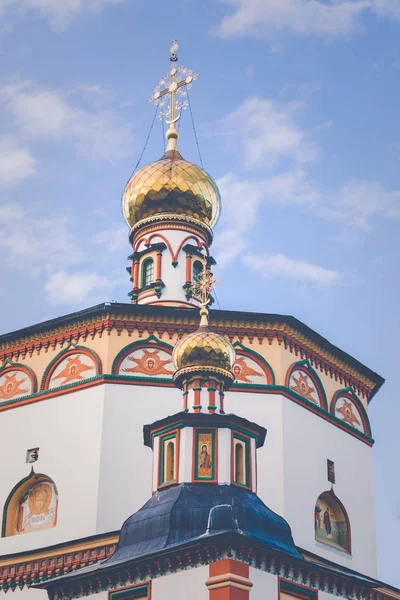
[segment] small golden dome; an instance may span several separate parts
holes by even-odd
[[[133,175],[127,184],[122,199],[122,208],[125,220],[131,228],[140,221],[154,215],[162,214],[187,216],[211,227],[215,224],[219,216],[221,200],[218,188],[214,180],[208,173],[198,166],[183,159],[177,149],[167,151],[161,159],[146,166]]]
[[[188,335],[179,340],[174,348],[172,358],[177,371],[189,367],[208,367],[220,369],[231,372],[235,362],[235,351],[231,343],[223,336],[210,330],[207,326],[200,326],[195,332]]]

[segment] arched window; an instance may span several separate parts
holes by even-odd
[[[145,287],[151,285],[154,281],[154,263],[153,259],[149,258],[144,260],[142,268],[142,287]]]
[[[319,542],[350,553],[350,526],[348,517],[345,508],[332,491],[328,491],[321,494],[318,499],[315,506],[314,519],[315,539]]]
[[[198,281],[200,274],[203,270],[203,264],[199,261],[198,260],[194,262],[193,267],[193,281],[194,283]]]
[[[245,475],[244,454],[243,447],[241,443],[237,442],[235,446],[235,481],[243,485],[245,482]]]
[[[55,484],[49,477],[32,472],[29,476],[20,482],[12,491],[7,499],[4,510],[3,520],[2,537],[9,536],[32,532],[55,527],[57,522],[58,502],[58,493]]]
[[[179,457],[179,449],[178,451],[179,443],[178,438],[179,434],[178,432],[174,432],[167,435],[161,436],[160,441],[159,463],[158,468],[158,486],[161,487],[173,484],[177,482]]]
[[[175,445],[171,440],[167,445],[166,468],[166,482],[173,481],[175,478]]]
[[[233,483],[246,487],[251,487],[250,458],[250,441],[247,437],[234,433],[233,438],[233,471],[232,475]]]

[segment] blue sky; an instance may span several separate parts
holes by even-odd
[[[204,165],[218,181],[223,196],[223,214],[215,230],[214,254],[218,261],[218,298],[222,308],[292,314],[385,377],[387,382],[370,409],[373,431],[380,578],[400,586],[398,541],[400,534],[400,486],[398,474],[400,408],[397,388],[399,315],[400,121],[398,117],[400,58],[400,0],[202,0],[148,0],[0,0],[0,248],[3,260],[0,284],[0,329],[4,332],[110,299],[128,302],[129,280],[124,268],[130,249],[120,207],[120,196],[143,148],[154,110],[146,100],[169,65],[168,52],[172,38],[179,39],[179,61],[201,74],[190,95]],[[187,159],[199,161],[188,111],[182,117],[180,150]],[[158,158],[163,152],[162,126],[156,121],[142,164]]]

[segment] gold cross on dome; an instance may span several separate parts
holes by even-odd
[[[211,291],[215,286],[218,280],[213,276],[208,268],[207,260],[204,256],[201,261],[203,267],[197,278],[193,283],[190,288],[192,292],[194,298],[198,300],[204,309],[211,301]]]
[[[180,117],[181,111],[187,108],[188,103],[186,98],[187,94],[191,87],[194,80],[198,78],[200,74],[194,74],[191,70],[184,66],[176,67],[176,63],[178,59],[176,52],[178,49],[178,43],[174,39],[170,49],[170,60],[172,64],[170,71],[166,73],[155,88],[154,93],[147,101],[152,102],[161,108],[159,115],[160,120],[165,117],[168,124],[174,128],[176,123]]]

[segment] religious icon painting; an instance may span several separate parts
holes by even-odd
[[[215,476],[215,447],[214,449],[215,432],[211,431],[196,431],[195,458],[195,480],[214,480]]]
[[[33,383],[32,378],[26,371],[17,369],[6,369],[3,374],[0,371],[0,402],[19,398],[33,393]]]
[[[53,482],[49,481],[43,481],[30,488],[20,501],[17,528],[17,533],[25,533],[50,528],[56,526],[57,514],[58,497],[56,488]]]
[[[123,375],[127,375],[136,377],[145,376],[164,378],[171,378],[174,372],[171,355],[167,352],[157,348],[148,347],[134,350],[123,359],[119,367],[118,374]]]
[[[235,382],[251,384],[265,384],[269,383],[265,373],[261,368],[256,361],[246,356],[237,355],[236,361],[234,365],[233,370],[235,377]]]
[[[363,421],[359,410],[356,406],[354,402],[348,398],[344,397],[340,397],[336,400],[335,407],[335,416],[344,422],[358,430],[364,432]]]
[[[349,551],[349,535],[347,519],[340,505],[335,498],[332,492],[324,492],[318,499],[315,506],[314,517],[315,540],[342,550]]]
[[[80,382],[93,377],[97,374],[97,370],[94,357],[85,353],[79,352],[69,354],[57,364],[51,375],[48,385],[48,389],[56,388],[67,384]]]
[[[310,375],[306,371],[305,369],[294,369],[290,375],[289,382],[289,388],[293,391],[297,393],[315,404],[320,406],[321,404],[318,391],[314,382]]]

